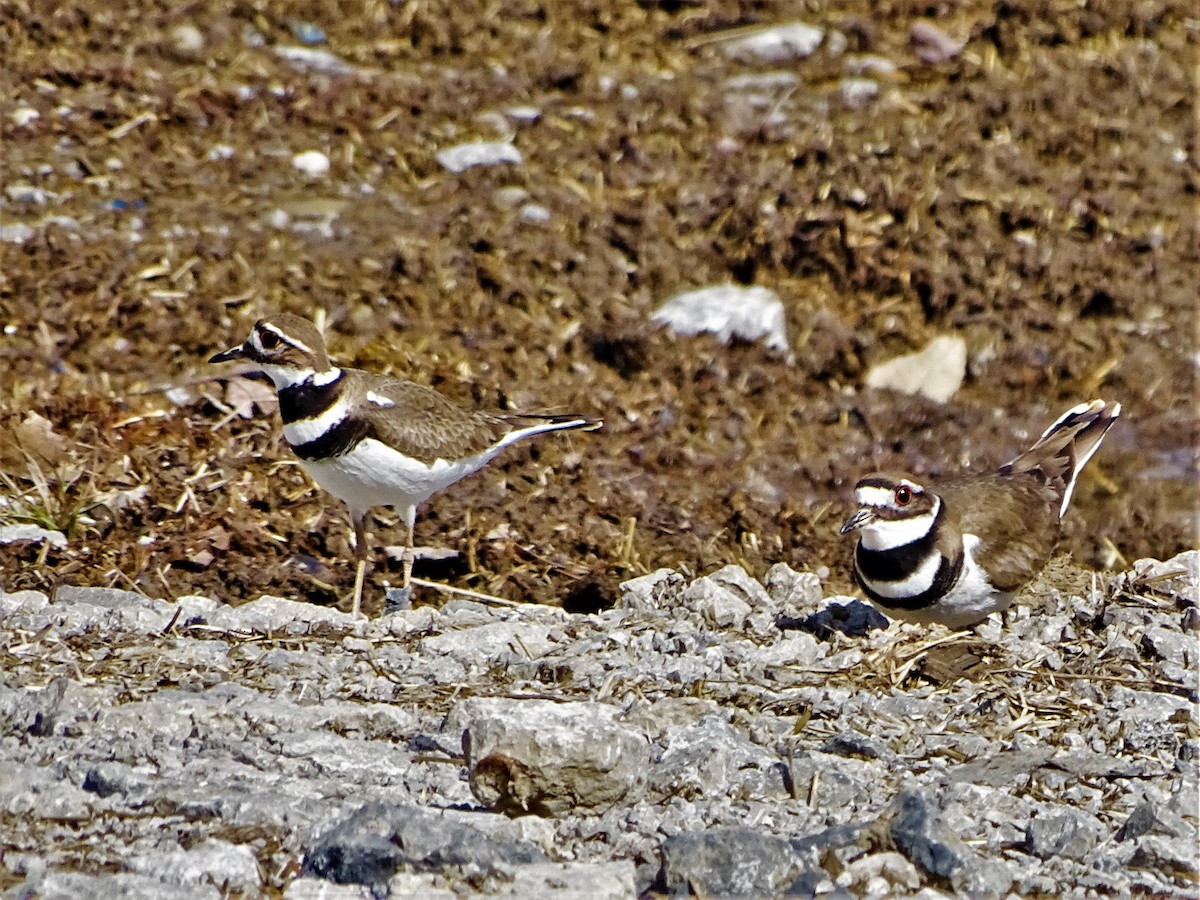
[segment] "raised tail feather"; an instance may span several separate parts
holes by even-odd
[[[1059,516],[1063,516],[1069,506],[1078,475],[1097,450],[1108,430],[1120,414],[1120,403],[1108,404],[1102,400],[1093,400],[1070,409],[1049,427],[1032,447],[1001,468],[1001,474],[1038,474],[1061,491],[1062,498]]]

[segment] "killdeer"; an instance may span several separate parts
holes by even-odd
[[[596,430],[602,422],[581,416],[527,415],[498,415],[461,409],[430,388],[403,380],[331,364],[321,335],[311,322],[295,315],[279,314],[258,320],[245,343],[210,357],[213,363],[246,358],[271,378],[277,391],[284,435],[306,472],[321,487],[346,503],[353,527],[357,560],[352,614],[360,613],[367,554],[364,522],[370,507],[391,506],[402,512],[407,528],[403,586],[408,589],[414,557],[413,536],[417,505],[480,468],[508,446],[540,433],[572,429]]]
[[[862,478],[855,487],[856,512],[841,526],[841,534],[859,532],[854,558],[854,576],[868,598],[890,616],[919,624],[940,623],[954,629],[970,626],[1011,605],[1016,591],[1038,574],[1049,560],[1079,473],[1097,449],[1120,412],[1120,405],[1097,400],[1073,407],[1049,427],[1032,447],[993,474],[963,477],[927,487],[906,474],[875,473]]]

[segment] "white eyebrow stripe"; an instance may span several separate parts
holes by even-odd
[[[893,505],[894,489],[878,486],[866,486],[858,488],[855,492],[855,498],[857,503],[862,506],[875,507],[883,507]]]
[[[313,353],[312,349],[302,342],[286,334],[270,324],[264,324],[261,327],[272,332],[284,342],[298,349],[311,354]],[[255,337],[261,350],[261,342],[257,341],[257,331]]]

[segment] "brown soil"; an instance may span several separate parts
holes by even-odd
[[[282,442],[273,414],[250,410],[244,382],[205,358],[243,339],[254,319],[274,309],[326,316],[332,352],[340,361],[401,374],[481,407],[570,410],[605,418],[605,430],[526,446],[432,500],[418,518],[418,543],[461,549],[458,561],[420,567],[417,573],[511,598],[589,607],[612,601],[619,580],[663,565],[700,571],[734,560],[759,575],[774,562],[831,569],[830,588],[847,590],[847,543],[836,534],[854,478],[879,464],[934,476],[1003,463],[1070,404],[1095,396],[1121,401],[1126,411],[1082,481],[1065,527],[1067,548],[1088,567],[1194,546],[1196,447],[1193,396],[1197,251],[1193,9],[1186,2],[808,3],[806,21],[844,33],[850,54],[873,53],[898,63],[874,102],[852,108],[838,98],[847,59],[827,49],[784,67],[801,78],[762,110],[739,103],[724,82],[756,68],[728,60],[717,37],[729,29],[778,22],[776,3],[411,3],[15,3],[0,11],[2,180],[50,192],[43,204],[0,197],[0,225],[30,224],[37,232],[23,243],[0,243],[0,489],[3,521],[35,520],[69,532],[69,547],[0,546],[0,582],[7,591],[66,583],[132,585],[156,597],[202,593],[237,603],[266,592],[330,603],[347,594],[352,576],[343,510],[309,485]],[[649,312],[675,292],[721,281],[765,284],[785,299],[794,362],[759,347],[671,336],[649,323]],[[949,331],[964,335],[972,352],[968,382],[947,406],[860,388],[866,367]],[[514,127],[524,164],[448,173],[433,154],[461,140],[501,138],[497,112],[534,105],[540,118]],[[273,53],[299,21],[319,24],[351,74],[302,72]],[[932,66],[919,61],[906,44],[913,21],[945,12],[938,26],[968,42],[962,55]],[[330,154],[331,175],[309,182],[292,169],[292,155],[310,148]],[[524,222],[511,201],[513,186],[552,212],[549,224]],[[377,550],[370,605],[400,568]],[[332,229],[325,235],[271,224],[278,209]],[[379,545],[403,540],[395,517],[384,512],[374,529]],[[28,105],[41,117],[18,127],[12,112]],[[196,26],[204,46],[191,47],[178,27]],[[233,147],[232,159],[209,159],[217,144]]]

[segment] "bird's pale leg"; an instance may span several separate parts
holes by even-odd
[[[353,617],[359,617],[361,613],[361,602],[363,592],[368,551],[365,530],[365,512],[352,511],[351,515],[355,537],[355,549],[357,561],[352,611]]]
[[[414,537],[415,513],[415,507],[411,507],[405,511],[407,530],[407,537],[406,546],[403,556],[403,579],[402,590],[410,590],[411,574],[415,560]]]

